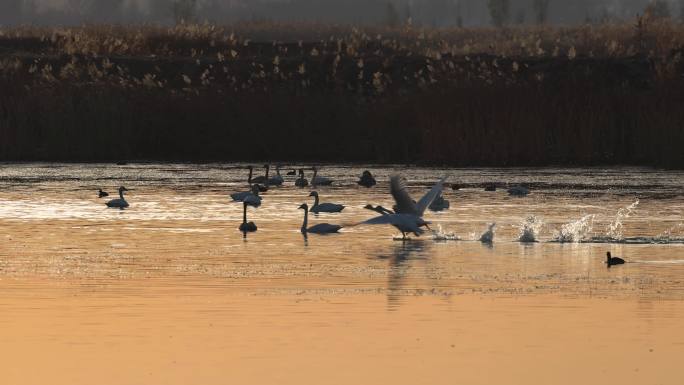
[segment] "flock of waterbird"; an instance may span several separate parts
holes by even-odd
[[[449,209],[449,201],[441,196],[447,177],[440,178],[418,201],[413,200],[407,190],[405,180],[397,174],[390,178],[390,193],[396,203],[391,210],[378,205],[367,204],[364,208],[376,212],[380,215],[365,221],[347,226],[368,225],[390,225],[398,229],[402,234],[402,239],[406,240],[408,232],[418,236],[424,233],[423,227],[429,229],[430,222],[423,219],[425,211],[429,208],[434,211]],[[232,201],[243,203],[243,219],[238,228],[245,235],[258,229],[255,223],[247,220],[247,207],[259,208],[262,201],[261,192],[267,192],[271,186],[281,186],[286,182],[280,172],[280,166],[276,166],[276,175],[269,176],[270,165],[264,165],[265,175],[253,177],[254,167],[247,166],[249,172],[247,182],[250,187],[249,191],[237,192],[230,195]],[[302,234],[326,234],[337,233],[343,226],[335,224],[319,223],[312,226],[308,225],[309,212],[318,213],[339,213],[346,207],[342,204],[325,202],[321,203],[319,193],[314,190],[307,196],[315,198],[311,207],[304,203],[297,207],[305,212],[301,230]],[[298,187],[308,187],[329,186],[333,184],[333,179],[318,175],[319,167],[312,167],[313,175],[310,182],[305,177],[304,169],[287,171],[288,176],[298,175],[294,184]],[[130,206],[124,197],[124,192],[128,191],[124,186],[118,188],[119,197],[106,202],[106,207],[124,209]],[[358,185],[369,188],[378,184],[370,171],[365,170],[357,181]],[[530,192],[525,186],[514,186],[506,191],[513,196],[525,196]],[[493,242],[493,229],[496,224],[491,224],[480,240],[486,243]],[[608,251],[606,263],[608,267],[626,263],[622,258],[612,257]],[[100,188],[97,194],[101,199],[110,195]],[[486,185],[484,191],[496,191],[496,185]],[[452,185],[452,189],[458,189],[458,185]]]

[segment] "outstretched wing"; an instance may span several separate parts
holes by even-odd
[[[396,203],[396,213],[401,214],[413,214],[418,215],[418,210],[415,204],[408,193],[406,186],[403,180],[397,175],[394,175],[390,177],[390,191]]]
[[[415,206],[416,207],[417,215],[422,217],[425,211],[435,199],[439,196],[443,189],[443,184],[447,178],[444,177],[438,181],[431,189],[428,193],[427,193],[419,200]]]

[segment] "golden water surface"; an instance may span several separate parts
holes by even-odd
[[[328,222],[346,225],[339,235],[302,237],[298,230],[304,213],[297,209],[311,190],[292,187],[292,177],[286,178],[286,185],[263,194],[263,205],[247,213],[260,229],[244,238],[237,228],[242,218],[242,205],[230,202],[229,193],[246,189],[244,170],[235,165],[78,165],[4,164],[0,170],[0,384],[353,384],[681,384],[684,372],[681,362],[684,351],[684,240],[682,224],[684,174],[642,169],[439,170],[401,167],[373,169],[380,185],[367,190],[353,183],[363,168],[327,167],[321,173],[336,180],[334,186],[319,189],[322,200],[347,205],[342,213],[311,216],[310,223]],[[395,228],[351,226],[375,214],[362,208],[367,202],[392,207],[386,176],[399,171],[408,177],[412,196],[417,197],[442,174],[465,188],[444,191],[452,207],[447,211],[425,215],[437,232],[403,242],[395,239]],[[129,188],[127,210],[107,209],[95,193],[100,186],[111,193],[121,184]],[[531,185],[533,193],[523,198],[509,197],[504,190],[485,194],[480,184],[489,182]],[[535,243],[519,243],[520,227],[532,215],[538,224]],[[485,246],[477,240],[490,222],[497,222],[494,244]],[[607,270],[604,261],[606,250],[629,261]],[[574,242],[556,242],[563,225],[573,230]]]

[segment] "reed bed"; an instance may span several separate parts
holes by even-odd
[[[49,28],[27,27],[0,30],[0,160],[97,161],[132,159],[192,161],[246,160],[349,161],[495,166],[632,164],[684,168],[684,25],[641,19],[632,23],[591,25],[569,28],[535,27],[475,29],[358,28],[347,26],[310,24],[244,23],[230,26],[182,25],[171,28],[155,26],[86,26],[75,28]]]

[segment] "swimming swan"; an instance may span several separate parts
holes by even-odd
[[[429,208],[432,211],[442,211],[448,209],[450,206],[450,202],[442,197],[441,192],[430,205]]]
[[[108,195],[110,194],[106,192],[101,189],[99,189],[98,193],[98,197],[101,198],[110,196]]]
[[[399,176],[395,175],[390,178],[390,191],[396,203],[396,209],[394,214],[385,214],[361,223],[362,224],[389,224],[401,231],[404,239],[406,238],[406,233],[412,233],[419,237],[424,232],[420,227],[425,227],[429,228],[429,222],[426,222],[422,217],[427,208],[441,192],[446,177],[440,179],[416,204],[411,198],[407,191],[404,181]]]
[[[325,177],[317,176],[319,168],[314,166],[313,169],[314,172],[311,181],[312,186],[328,186],[332,184],[333,180],[329,178]]]
[[[366,171],[363,171],[362,175],[357,182],[358,185],[369,188],[375,185],[376,185],[376,180],[368,170],[364,170]]]
[[[303,204],[298,208],[304,210],[304,220],[301,228],[301,232],[306,235],[308,233],[320,234],[324,234],[337,233],[342,227],[342,226],[325,223],[317,224],[308,228],[308,204]]]
[[[296,179],[295,184],[298,187],[304,187],[308,186],[309,183],[307,179],[305,178],[303,169],[299,169],[299,177]]]
[[[124,199],[123,192],[125,191],[129,191],[124,187],[122,186],[118,188],[119,193],[119,197],[118,199],[114,199],[107,202],[106,201],[106,206],[112,208],[118,208],[123,209],[129,206],[128,202]]]
[[[257,183],[258,184],[267,184],[269,179],[268,174],[269,176],[269,172],[270,166],[267,164],[263,166],[265,169],[265,175],[263,176],[258,176],[253,178],[251,177],[252,173],[252,168],[250,165],[250,177],[248,181],[251,184]]]
[[[496,223],[493,223],[489,225],[488,230],[483,233],[480,238],[480,242],[484,243],[489,244],[493,243],[494,237],[494,228],[496,225]]]
[[[276,175],[268,179],[268,185],[281,186],[284,182],[284,178],[281,176],[280,171],[280,166],[276,164]]]
[[[612,257],[610,252],[607,252],[607,258],[606,263],[609,268],[614,265],[624,264],[625,262],[625,260],[621,258],[617,257]]]
[[[529,189],[523,186],[516,186],[509,188],[507,191],[509,195],[514,196],[521,197],[525,196],[529,194]]]
[[[383,215],[394,214],[394,212],[379,205],[374,207],[370,204],[367,204],[364,208],[378,213]]]
[[[239,227],[239,230],[244,233],[249,232],[253,232],[257,231],[257,227],[255,223],[253,222],[247,222],[247,207],[251,205],[251,203],[246,200],[243,203],[243,221]]]
[[[342,211],[345,207],[344,205],[331,203],[319,203],[319,195],[317,191],[313,191],[308,195],[314,197],[314,203],[310,210],[311,212],[318,213],[322,212],[325,213],[337,213]]]

